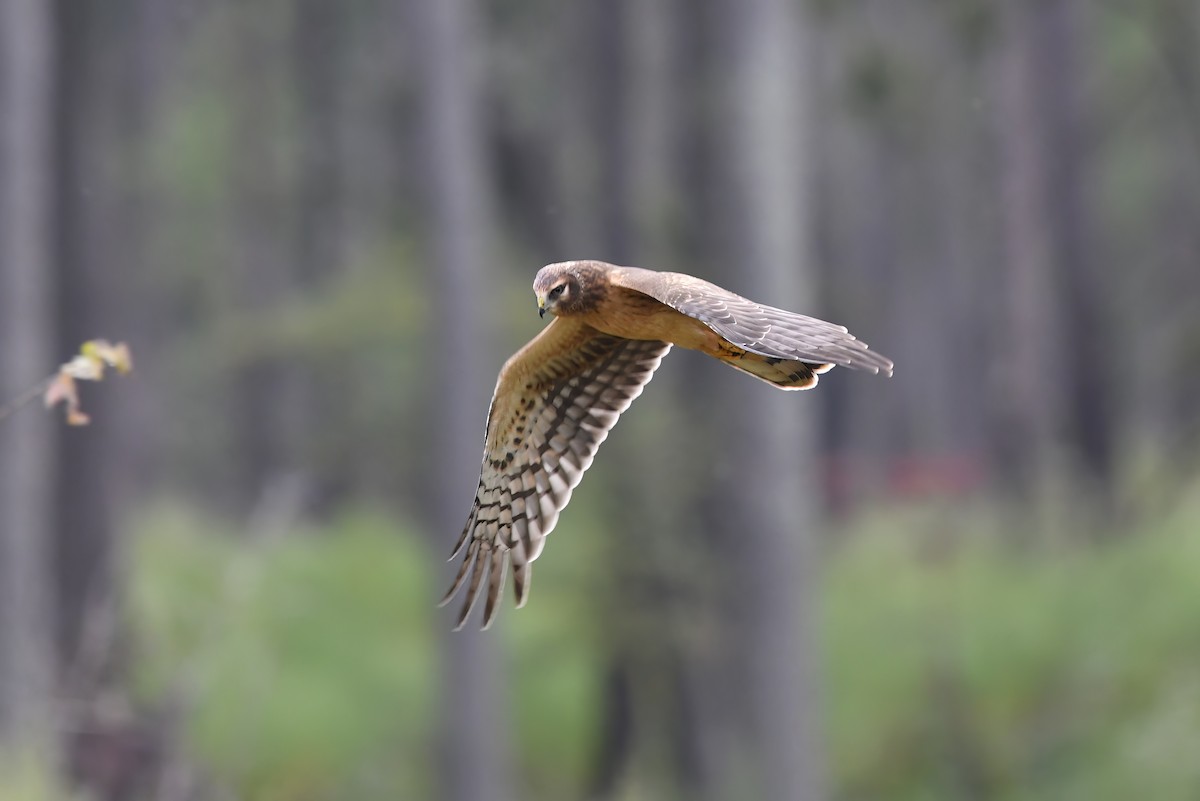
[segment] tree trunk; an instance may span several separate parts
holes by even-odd
[[[751,746],[749,758],[762,785],[747,793],[761,798],[816,799],[824,796],[816,649],[816,540],[822,512],[815,484],[814,397],[778,391],[737,374],[721,376],[721,447],[728,457],[721,475],[723,537],[737,540],[733,552],[740,561],[735,643],[740,638]],[[725,283],[751,298],[789,308],[812,309],[807,157],[809,152],[806,78],[810,73],[802,7],[787,0],[726,1],[722,48],[728,60],[724,138],[729,168],[724,214],[728,221]]]
[[[86,6],[63,1],[58,8],[57,138],[55,155],[57,190],[56,216],[57,322],[56,349],[64,359],[88,339],[98,335],[122,337],[120,330],[101,330],[110,317],[108,300],[121,265],[111,262],[113,252],[103,238],[100,216],[120,205],[114,201],[103,208],[87,202],[82,186],[111,198],[121,197],[121,191],[98,166],[101,156],[112,158],[113,140],[89,99],[101,93],[94,22]],[[101,667],[102,654],[94,652],[88,656],[89,666],[79,663],[88,629],[115,623],[115,609],[112,603],[113,580],[112,483],[119,471],[111,461],[123,459],[123,450],[114,443],[112,421],[105,412],[110,388],[89,394],[88,405],[97,425],[64,430],[60,439],[55,505],[55,565],[57,592],[57,637],[59,656],[72,697],[86,696]]]
[[[232,92],[232,122],[235,145],[229,163],[233,280],[229,283],[232,308],[263,314],[300,294],[298,273],[288,245],[294,206],[284,201],[291,197],[281,145],[287,115],[282,100],[290,88],[286,66],[285,8],[278,2],[245,5],[245,12],[228,16],[233,40],[231,51],[239,79]],[[248,363],[239,377],[232,410],[240,456],[234,494],[241,511],[292,518],[301,513],[309,477],[300,467],[296,446],[310,434],[303,424],[302,393],[298,391],[298,369],[272,353]]]
[[[703,653],[695,635],[704,613],[688,600],[704,596],[703,578],[679,565],[678,554],[690,548],[689,481],[681,468],[694,463],[701,443],[689,441],[672,359],[622,426],[593,480],[605,482],[615,502],[606,517],[609,559],[606,584],[614,588],[601,607],[608,639],[603,724],[588,798],[610,798],[625,783],[666,781],[689,799],[716,795],[707,736],[719,722],[719,715],[709,715],[714,686],[701,687],[689,671],[703,671],[711,655]],[[595,205],[579,204],[567,216],[583,218],[597,208],[601,221],[599,257],[612,262],[661,269],[687,269],[670,247],[672,188],[676,185],[678,168],[672,149],[678,117],[677,43],[672,22],[684,9],[671,0],[597,0],[580,6],[592,48],[583,79],[590,85],[587,130],[599,159]],[[663,445],[647,450],[643,445],[650,439]],[[635,551],[643,556],[632,564],[627,557]],[[583,221],[573,221],[572,230],[584,229]]]
[[[293,69],[297,98],[298,161],[292,268],[300,292],[315,293],[341,273],[343,233],[343,172],[338,157],[344,114],[341,92],[345,85],[346,17],[343,7],[320,0],[297,0],[293,22]],[[305,510],[319,515],[334,507],[346,490],[345,484],[352,467],[330,453],[342,452],[327,445],[327,437],[314,435],[323,420],[335,418],[341,401],[338,388],[350,382],[348,367],[326,367],[329,372],[319,375],[309,362],[301,361],[288,367],[289,392],[294,396],[286,434],[296,450],[307,494]]]
[[[1052,273],[1053,246],[1045,180],[1047,175],[1037,83],[1044,78],[1037,73],[1034,58],[1034,2],[1023,0],[1007,5],[1005,37],[999,65],[999,104],[1003,174],[1002,197],[1006,247],[1005,316],[995,349],[1000,364],[998,385],[995,389],[997,430],[993,434],[996,461],[1009,489],[1027,498],[1040,486],[1047,473],[1060,423],[1062,399],[1057,382],[1047,380],[1064,362],[1055,312],[1056,302]]]
[[[490,209],[477,78],[482,47],[476,31],[477,9],[473,0],[416,0],[412,6],[412,30],[419,61],[428,180],[433,278],[429,293],[434,303],[449,302],[455,310],[453,324],[441,325],[427,344],[439,369],[435,428],[439,433],[434,469],[436,483],[432,521],[438,555],[450,547],[464,524],[480,462],[484,413],[495,364],[485,343],[491,339],[480,322],[487,296],[485,265],[491,261],[489,250]],[[504,723],[504,684],[496,650],[496,632],[480,633],[470,625],[461,632],[449,633],[448,615],[438,615],[437,624],[448,629],[443,642],[445,735],[442,752],[443,797],[456,801],[513,798],[507,766],[508,727]]]
[[[1071,0],[1021,0],[1007,8],[1008,28],[1001,66],[1001,105],[1004,116],[1004,200],[1008,255],[1008,326],[1000,348],[1005,364],[1003,392],[1008,396],[1008,429],[1000,433],[1006,473],[1012,485],[1029,492],[1064,445],[1072,452],[1084,473],[1103,492],[1112,477],[1114,449],[1109,402],[1112,381],[1094,274],[1094,257],[1089,252],[1091,220],[1084,189],[1085,155],[1080,129],[1082,113],[1076,77],[1077,10]],[[1062,381],[1048,380],[1057,373]]]
[[[1050,211],[1064,343],[1070,356],[1058,365],[1065,373],[1066,385],[1064,402],[1071,440],[1084,476],[1092,481],[1098,499],[1108,499],[1114,469],[1115,449],[1111,398],[1114,382],[1111,365],[1112,351],[1106,336],[1100,293],[1105,283],[1097,280],[1092,215],[1086,183],[1089,139],[1085,135],[1078,60],[1082,9],[1076,0],[1042,0],[1037,5],[1038,23],[1036,33],[1036,81],[1043,95],[1039,117],[1045,129],[1047,180],[1046,208]]]
[[[0,398],[9,399],[52,371],[55,365],[52,295],[52,216],[53,22],[51,5],[39,0],[3,0],[0,4]],[[53,623],[49,550],[52,542],[53,440],[55,419],[39,409],[28,408],[0,423],[0,757],[34,756],[45,766],[55,766]]]
[[[1145,399],[1129,416],[1150,431],[1156,449],[1187,465],[1200,448],[1200,362],[1200,322],[1195,299],[1200,298],[1200,271],[1196,270],[1196,254],[1200,252],[1200,120],[1200,7],[1192,0],[1171,0],[1147,8],[1147,29],[1154,32],[1155,49],[1165,64],[1171,81],[1167,101],[1180,119],[1177,127],[1164,126],[1159,146],[1173,166],[1166,180],[1155,217],[1161,223],[1153,235],[1166,245],[1167,256],[1160,275],[1144,289],[1148,296],[1142,307],[1157,311],[1150,320],[1138,319],[1131,330],[1140,336],[1130,338],[1138,349],[1133,358],[1140,362],[1145,376],[1135,384]],[[1190,164],[1177,162],[1178,154],[1191,152]],[[1177,302],[1184,297],[1194,299],[1191,305]]]
[[[127,642],[122,624],[120,573],[122,555],[116,517],[131,495],[136,467],[147,446],[145,421],[131,402],[141,396],[135,381],[111,380],[98,387],[84,386],[85,404],[95,422],[86,428],[65,428],[60,435],[54,501],[54,577],[59,692],[72,700],[64,725],[65,767],[73,783],[97,799],[126,798],[145,782],[154,741],[130,708],[110,701],[121,694]],[[137,274],[142,242],[133,164],[141,150],[145,128],[145,85],[130,79],[139,74],[136,58],[142,42],[131,42],[129,30],[140,31],[140,10],[135,4],[101,15],[92,6],[62,0],[58,4],[55,164],[56,347],[61,359],[71,355],[85,340],[98,336],[133,342],[136,359],[144,330],[143,304],[131,312],[121,306]]]

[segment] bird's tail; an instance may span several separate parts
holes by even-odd
[[[721,343],[716,357],[728,365],[748,374],[786,390],[800,390],[812,388],[817,384],[819,375],[831,370],[833,365],[828,363],[822,364],[771,357],[753,353],[727,343]]]

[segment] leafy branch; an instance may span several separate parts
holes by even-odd
[[[130,350],[125,343],[112,344],[105,340],[89,340],[83,344],[78,355],[62,365],[56,372],[0,406],[0,422],[41,395],[45,408],[51,408],[59,403],[64,403],[67,424],[74,426],[88,425],[90,417],[81,410],[77,381],[102,381],[107,368],[113,368],[118,374],[125,375],[132,371],[132,359]]]

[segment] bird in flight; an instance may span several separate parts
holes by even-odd
[[[492,624],[510,564],[517,608],[528,598],[532,565],[596,452],[620,416],[639,395],[672,345],[699,351],[781,389],[798,390],[815,387],[819,375],[838,365],[891,376],[894,364],[848,333],[845,327],[754,302],[704,280],[685,274],[617,266],[597,261],[570,261],[543,266],[533,283],[540,316],[550,312],[554,320],[506,362],[500,372],[488,414],[482,470],[471,512],[450,559],[465,551],[461,566],[440,605],[448,603],[465,584],[467,593],[455,629],[464,626],[486,577],[487,588],[482,628]]]

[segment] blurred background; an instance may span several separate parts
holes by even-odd
[[[1200,9],[1194,0],[264,0],[0,0],[0,401],[21,395],[94,336],[129,342],[136,372],[84,387],[85,429],[29,404],[0,422],[0,798],[18,801],[384,799],[1192,799],[1200,797]],[[454,572],[444,561],[470,509],[490,392],[501,362],[541,328],[529,284],[543,263],[587,257],[696,274],[753,298],[841,323],[897,363],[894,379],[835,369],[813,393],[778,393],[699,355],[676,350],[608,441],[538,562],[530,603],[518,613],[507,598],[496,628],[452,635],[453,611],[433,607]]]

